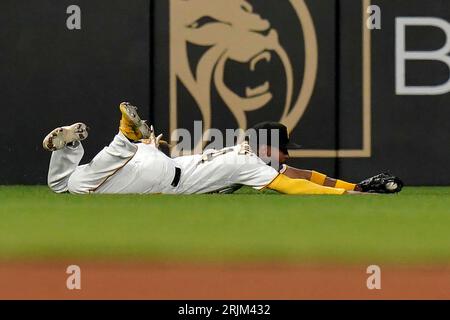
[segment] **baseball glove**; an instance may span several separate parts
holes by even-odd
[[[401,191],[404,185],[404,184],[400,178],[393,176],[388,173],[382,173],[367,179],[357,184],[363,192],[388,194],[391,193],[397,193]]]

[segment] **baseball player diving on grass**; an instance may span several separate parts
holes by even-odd
[[[44,149],[52,152],[48,174],[48,185],[56,193],[70,192],[76,194],[199,194],[219,192],[236,185],[245,185],[258,190],[269,189],[285,194],[300,195],[336,195],[360,193],[357,188],[343,182],[330,186],[326,178],[317,179],[319,173],[313,173],[310,178],[307,172],[284,169],[277,170],[268,165],[251,150],[247,142],[220,150],[207,150],[202,154],[170,158],[159,150],[161,135],[156,137],[152,128],[138,116],[137,107],[125,102],[120,104],[121,118],[118,133],[110,144],[98,153],[89,164],[79,165],[84,153],[81,141],[88,137],[87,126],[81,122],[69,126],[56,128],[46,136],[43,142]],[[401,190],[400,180],[392,176],[388,182],[383,179],[382,183],[397,182]]]

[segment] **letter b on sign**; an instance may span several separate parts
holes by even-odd
[[[450,71],[450,58],[448,55],[450,51],[450,24],[443,19],[431,17],[398,17],[396,20],[396,91],[397,95],[441,95],[450,92],[450,75],[446,83],[433,86],[406,86],[406,69],[405,65],[407,60],[419,60],[438,61],[446,64]],[[446,41],[444,46],[439,49],[430,51],[406,51],[405,36],[405,31],[407,26],[425,26],[439,28],[446,34]]]

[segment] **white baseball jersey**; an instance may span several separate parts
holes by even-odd
[[[240,184],[250,186],[256,189],[260,189],[271,183],[277,177],[278,172],[266,164],[253,153],[240,146],[231,147],[220,150],[207,150],[201,155],[184,156],[171,159],[152,145],[131,143],[123,134],[119,133],[110,145],[102,150],[89,164],[79,166],[79,163],[84,153],[81,143],[74,147],[66,147],[61,150],[53,152],[49,167],[48,184],[56,192],[67,192],[82,194],[90,193],[125,194],[153,194],[157,193],[168,194],[188,194],[207,193],[221,190],[235,184]]]

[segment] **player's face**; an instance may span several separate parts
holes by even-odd
[[[282,150],[277,149],[278,151],[279,163],[281,164],[285,164],[285,163],[289,158],[289,154],[281,151]]]
[[[285,163],[289,158],[289,155],[286,153],[277,148],[273,147],[266,146],[264,145],[259,148],[258,156],[264,161],[267,163],[271,162],[273,163],[276,159],[280,165]]]

